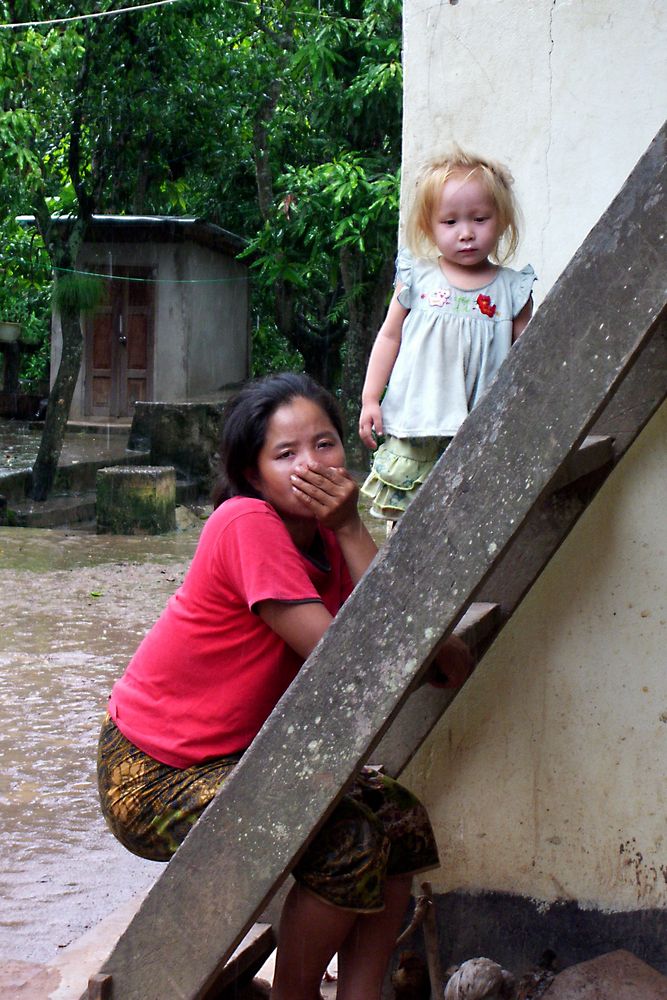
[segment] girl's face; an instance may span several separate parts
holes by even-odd
[[[264,443],[258,454],[256,469],[246,472],[247,479],[263,498],[273,506],[284,521],[313,520],[313,516],[309,509],[299,500],[292,487],[291,476],[296,468],[316,463],[329,467],[344,467],[345,455],[340,437],[324,410],[316,403],[303,397],[297,397],[277,409],[269,419]]]
[[[466,172],[457,172],[447,180],[442,189],[440,199],[432,216],[432,234],[434,242],[445,261],[454,265],[469,268],[488,264],[488,255],[495,249],[500,235],[498,213],[495,202],[476,175],[466,178]]]

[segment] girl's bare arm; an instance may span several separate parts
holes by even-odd
[[[373,431],[380,436],[383,431],[380,400],[383,391],[387,383],[400,349],[403,323],[409,312],[398,300],[398,295],[403,286],[399,281],[396,286],[385,320],[379,331],[370,355],[362,396],[362,407],[359,423],[359,434],[362,441],[370,450],[376,447]]]
[[[520,337],[532,316],[533,310],[533,299],[531,295],[523,308],[513,321],[512,334],[512,344]]]

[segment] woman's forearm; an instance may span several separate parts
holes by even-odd
[[[359,581],[377,553],[377,547],[368,530],[358,515],[356,520],[352,520],[336,531],[336,536],[351,577],[355,585]]]
[[[292,476],[294,487],[299,493],[303,501],[320,523],[334,532],[352,579],[356,584],[372,561],[377,551],[377,547],[360,516],[358,508],[359,487],[356,481],[347,469],[327,467],[317,464],[307,467],[303,467]]]

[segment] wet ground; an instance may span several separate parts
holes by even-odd
[[[0,959],[48,963],[66,946],[132,896],[149,888],[164,866],[132,857],[109,834],[99,812],[95,781],[95,749],[100,721],[111,685],[185,573],[203,522],[193,513],[179,507],[181,530],[164,536],[128,537],[97,535],[85,530],[0,528],[0,849]],[[22,468],[31,462],[39,435],[18,433],[14,441],[4,427],[0,442],[0,467]],[[68,460],[82,460],[101,445],[97,435],[82,434],[68,438]],[[379,544],[384,534],[383,524],[372,523]]]
[[[0,957],[44,962],[136,892],[149,886],[164,866],[135,858],[116,843],[101,819],[95,791],[94,766],[97,733],[108,691],[141,638],[182,578],[197,541],[201,522],[192,516],[188,529],[157,538],[127,538],[48,530],[0,528],[0,577],[2,581],[2,608],[0,612],[0,892]]]
[[[67,432],[62,450],[60,464],[70,464],[107,457],[111,458],[124,453],[130,425],[120,425],[116,428],[111,426],[96,433]],[[0,420],[0,473],[8,471],[15,472],[31,467],[37,454],[42,431],[39,425],[23,423],[16,421]]]

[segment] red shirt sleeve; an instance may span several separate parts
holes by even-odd
[[[321,597],[305,569],[302,557],[296,548],[283,522],[273,509],[262,502],[250,506],[251,502],[233,518],[221,533],[218,544],[219,565],[229,584],[248,608],[253,609],[259,602],[270,599],[288,602],[321,601]]]

